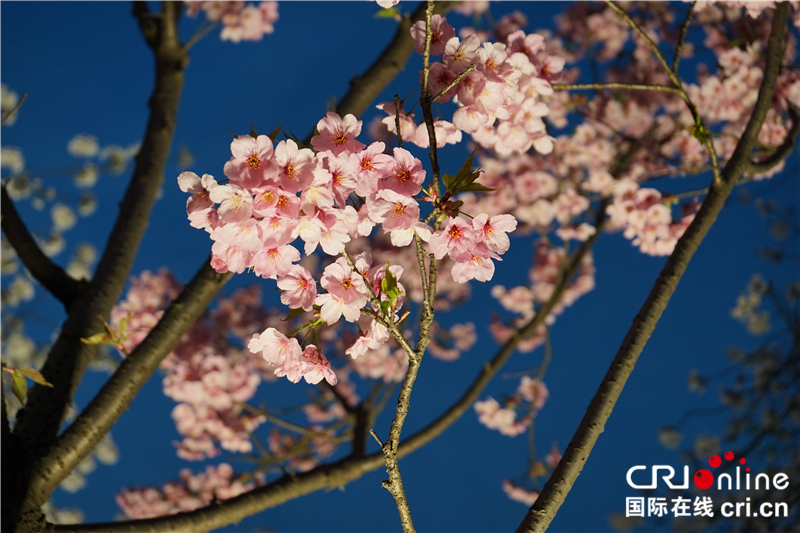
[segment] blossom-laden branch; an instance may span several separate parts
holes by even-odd
[[[647,44],[664,69],[673,85],[678,89],[678,93],[689,109],[694,120],[695,136],[705,144],[710,156],[714,181],[719,185],[721,178],[718,157],[712,138],[698,111],[697,107],[693,102],[684,88],[676,69],[671,68],[656,44],[644,30],[620,7],[610,0],[605,1]],[[685,28],[681,34],[678,48],[682,45]],[[676,59],[673,64],[677,67],[678,63]],[[690,12],[688,18],[692,17]]]
[[[11,244],[25,266],[36,280],[60,301],[68,311],[81,287],[82,283],[69,276],[65,270],[44,254],[22,220],[7,192],[4,184],[1,191],[2,203],[0,210],[2,221],[2,229]]]
[[[146,530],[155,533],[182,531],[202,532],[222,527],[264,510],[318,490],[343,486],[386,464],[383,451],[366,456],[351,456],[334,463],[319,466],[307,472],[288,474],[266,485],[258,487],[238,496],[187,512],[153,518],[118,522],[66,525],[49,525],[45,531],[83,533],[95,532],[112,533],[135,533]],[[507,361],[515,352],[519,343],[529,337],[544,324],[547,318],[560,303],[573,277],[594,245],[606,222],[606,208],[610,202],[602,201],[594,222],[598,230],[577,248],[566,263],[549,298],[532,318],[515,332],[482,368],[464,394],[430,423],[400,443],[397,449],[397,459],[401,459],[437,438],[462,416],[466,413]],[[379,443],[380,439],[373,435]]]
[[[545,532],[575,482],[606,423],[638,358],[685,271],[692,256],[713,224],[740,175],[748,169],[750,154],[771,103],[781,62],[783,37],[787,19],[788,3],[777,4],[769,39],[765,72],[753,112],[733,155],[721,172],[719,181],[715,179],[699,211],[671,254],[632,325],[563,456],[538,498],[518,527],[517,532]]]
[[[374,99],[396,76],[404,67],[414,48],[414,41],[409,38],[410,29],[417,22],[425,19],[426,4],[422,3],[418,9],[410,16],[406,15],[398,26],[397,30],[392,40],[364,74],[352,80],[350,89],[344,97],[336,104],[336,112],[342,116],[349,114],[360,116],[367,107]],[[435,3],[434,13],[444,14],[460,3],[459,1],[443,1]]]
[[[54,443],[62,422],[83,374],[98,348],[80,341],[103,329],[103,322],[118,299],[126,282],[160,188],[176,122],[178,105],[183,83],[183,72],[188,60],[179,40],[177,25],[180,9],[180,3],[163,2],[161,14],[151,16],[145,3],[136,3],[134,9],[148,43],[154,51],[156,71],[155,85],[150,103],[150,115],[132,179],[120,203],[120,210],[93,278],[75,298],[70,309],[70,313],[40,372],[53,387],[34,386],[24,408],[19,412],[10,442],[4,442],[3,451],[4,462],[15,467],[3,469],[4,490],[2,507],[4,527],[37,530],[42,524],[41,505],[47,502],[48,490],[31,490],[35,478],[51,466],[39,461]],[[36,482],[37,487],[43,489],[42,483]]]
[[[426,288],[424,261],[421,254],[425,253],[419,238],[415,238],[418,255],[418,262],[423,280],[424,294],[423,311],[416,350],[408,350],[409,366],[399,394],[396,413],[391,425],[388,439],[381,446],[389,479],[383,482],[383,486],[388,490],[395,500],[400,518],[402,528],[405,533],[411,533],[415,531],[407,496],[404,488],[397,455],[402,428],[410,407],[410,397],[420,366],[425,349],[430,340],[430,329],[433,319],[433,304],[436,294],[436,284],[429,281]],[[423,55],[423,65],[420,101],[428,131],[430,147],[430,159],[432,167],[431,187],[436,197],[440,197],[440,180],[437,151],[437,144],[431,108],[432,102],[429,92],[430,64],[430,50],[433,33],[432,18],[435,4],[432,0],[428,0],[425,12],[425,41]],[[398,107],[395,119],[401,114]],[[398,139],[401,132],[398,125]],[[433,261],[431,266],[435,268]]]

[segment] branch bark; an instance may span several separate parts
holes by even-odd
[[[177,22],[181,7],[181,3],[163,2],[160,15],[150,16],[144,3],[136,4],[136,14],[151,30],[144,34],[155,55],[156,82],[150,102],[150,116],[131,180],[120,205],[120,210],[93,279],[75,297],[68,317],[41,371],[45,378],[53,387],[36,386],[31,390],[25,407],[19,412],[10,442],[4,442],[3,457],[7,468],[3,469],[3,530],[38,531],[44,526],[40,508],[46,500],[45,492],[30,490],[38,471],[37,463],[53,445],[68,407],[86,368],[96,352],[97,347],[84,344],[80,340],[102,330],[102,324],[119,297],[126,282],[159,190],[173,135],[186,64],[188,58],[179,41]]]
[[[179,343],[183,334],[191,328],[226,282],[232,277],[233,273],[219,274],[211,267],[209,258],[191,281],[165,311],[158,323],[147,336],[122,363],[85,409],[59,438],[56,443],[40,461],[30,490],[37,494],[38,499],[46,500],[49,495],[92,450],[117,421],[158,367],[160,363]]]
[[[516,531],[541,533],[546,530],[572,487],[607,421],[637,360],[676,288],[691,258],[716,219],[738,178],[749,166],[751,152],[770,105],[781,63],[783,38],[789,4],[782,2],[776,9],[768,45],[766,66],[763,80],[753,112],[745,130],[731,158],[722,170],[720,181],[714,180],[707,196],[695,218],[677,244],[674,251],[667,261],[647,299],[636,317],[562,459]]]

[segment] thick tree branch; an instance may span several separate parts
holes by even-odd
[[[165,311],[159,322],[123,362],[89,404],[57,441],[39,463],[36,476],[31,486],[31,492],[35,491],[39,499],[45,500],[64,478],[88,455],[128,408],[135,397],[158,367],[161,361],[177,346],[183,336],[199,318],[225,283],[232,277],[233,273],[219,274],[211,267],[209,258],[191,281]]]
[[[21,218],[7,192],[4,184],[1,189],[2,201],[0,212],[2,220],[2,230],[17,253],[20,259],[36,280],[56,298],[60,301],[68,311],[76,295],[80,289],[81,283],[71,277],[58,265],[43,253]]]
[[[123,290],[163,179],[163,172],[170,149],[184,77],[183,70],[189,60],[178,38],[177,21],[181,7],[179,3],[164,2],[160,14],[149,19],[157,29],[156,36],[146,32],[146,39],[154,51],[156,76],[154,89],[150,102],[150,115],[131,181],[120,204],[120,210],[93,278],[74,300],[70,313],[41,370],[45,378],[53,387],[36,386],[31,390],[25,407],[19,412],[13,434],[17,454],[13,457],[6,453],[7,447],[3,447],[4,463],[15,466],[13,476],[5,479],[14,483],[3,491],[3,529],[37,530],[41,521],[42,491],[28,491],[36,473],[36,463],[54,443],[68,406],[87,366],[96,353],[97,347],[84,344],[80,340],[102,330],[102,325]]]
[[[776,9],[768,46],[765,73],[754,110],[733,155],[721,172],[721,181],[714,180],[707,196],[695,218],[677,244],[674,251],[667,261],[652,290],[633,323],[562,459],[533,505],[518,528],[517,532],[542,532],[546,530],[580,473],[596,441],[603,429],[636,362],[694,253],[713,224],[738,178],[749,167],[749,156],[771,103],[781,62],[783,37],[789,4],[782,2]]]

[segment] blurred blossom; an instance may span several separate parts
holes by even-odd
[[[17,93],[9,88],[5,83],[0,86],[0,112],[4,118],[17,104],[19,100],[19,97]],[[6,126],[11,126],[16,122],[18,115],[18,111],[9,117],[3,125]]]
[[[68,206],[64,204],[58,203],[51,208],[51,217],[53,221],[54,231],[59,232],[68,230],[75,226],[77,219],[75,212]]]
[[[115,145],[110,145],[102,149],[99,154],[100,159],[107,162],[109,172],[116,174],[122,173],[127,167],[128,163],[138,152],[140,147],[140,143],[136,143],[125,148]]]
[[[710,435],[704,433],[695,438],[694,449],[695,456],[702,459],[719,452],[720,442],[719,437]]]
[[[3,361],[10,366],[17,368],[28,366],[32,366],[33,359],[36,348],[32,340],[21,333],[13,332],[3,339],[2,348],[2,353]]]
[[[81,243],[76,250],[73,258],[66,270],[69,275],[75,279],[91,279],[91,273],[93,264],[97,258],[97,250],[91,244],[85,243]]]
[[[0,273],[6,275],[16,273],[19,269],[19,263],[17,260],[17,253],[5,237],[0,240]]]
[[[25,276],[17,275],[14,279],[2,292],[2,302],[4,306],[8,306],[15,307],[24,301],[28,301],[32,300],[35,294],[35,290],[32,281]]]
[[[81,524],[84,520],[84,516],[82,510],[75,508],[58,508],[48,501],[43,505],[41,509],[50,523],[57,524]]]
[[[672,426],[663,426],[659,431],[659,441],[663,447],[672,450],[676,450],[683,438],[683,434],[676,428]]]
[[[489,9],[489,0],[472,0],[468,1],[462,2],[455,7],[452,11],[468,16],[473,15],[477,16],[482,14]]]
[[[62,235],[57,233],[53,233],[45,240],[39,242],[43,252],[49,257],[53,257],[59,255],[65,247],[66,243]]]
[[[97,445],[93,451],[98,461],[106,465],[111,465],[116,463],[119,459],[119,451],[109,431]]]
[[[692,369],[687,379],[688,381],[688,388],[690,392],[695,392],[699,394],[703,394],[706,390],[707,378],[700,375],[697,369]]]
[[[85,477],[76,469],[71,472],[61,483],[59,487],[69,493],[73,493],[77,492],[85,487],[87,482]]]
[[[188,147],[184,145],[180,147],[178,154],[178,165],[180,169],[187,169],[194,165],[195,159],[192,152],[190,151]]]
[[[2,147],[0,150],[0,165],[4,168],[8,168],[13,174],[17,174],[21,173],[25,165],[25,160],[21,150],[19,148],[9,147]]]
[[[97,207],[97,202],[96,197],[92,194],[88,192],[82,194],[79,203],[78,208],[78,212],[81,216],[86,217],[92,214],[96,211]]]
[[[96,470],[97,466],[94,460],[92,454],[88,455],[78,464],[77,469],[81,474],[87,475]]]
[[[69,142],[67,148],[69,154],[78,157],[90,158],[96,156],[99,150],[99,145],[96,137],[86,134],[77,134]]]
[[[533,505],[538,498],[539,493],[534,491],[529,491],[513,483],[511,480],[505,479],[502,483],[502,487],[510,499],[524,504],[529,506]]]
[[[89,188],[95,185],[99,177],[99,172],[96,166],[92,163],[88,163],[76,173],[74,180],[75,185],[80,188]]]

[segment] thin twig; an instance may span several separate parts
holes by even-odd
[[[0,126],[4,125],[7,120],[16,112],[17,112],[27,97],[27,93],[23,93],[22,97],[20,99],[14,107],[14,108],[10,110],[6,116],[4,117],[0,123]]]
[[[441,96],[449,91],[459,83],[468,73],[473,71],[476,69],[476,65],[474,63],[469,65],[467,69],[461,73],[451,82],[438,93],[431,100],[432,103],[437,101]]]
[[[692,2],[689,7],[686,17],[682,26],[676,46],[674,58],[673,59],[672,70],[677,73],[680,60],[686,36],[690,25],[693,12],[696,2]]]
[[[674,87],[662,85],[634,84],[613,82],[605,83],[571,84],[553,84],[552,87],[555,90],[586,90],[593,89],[597,90],[606,89],[621,89],[668,92],[680,95],[680,90]]]

